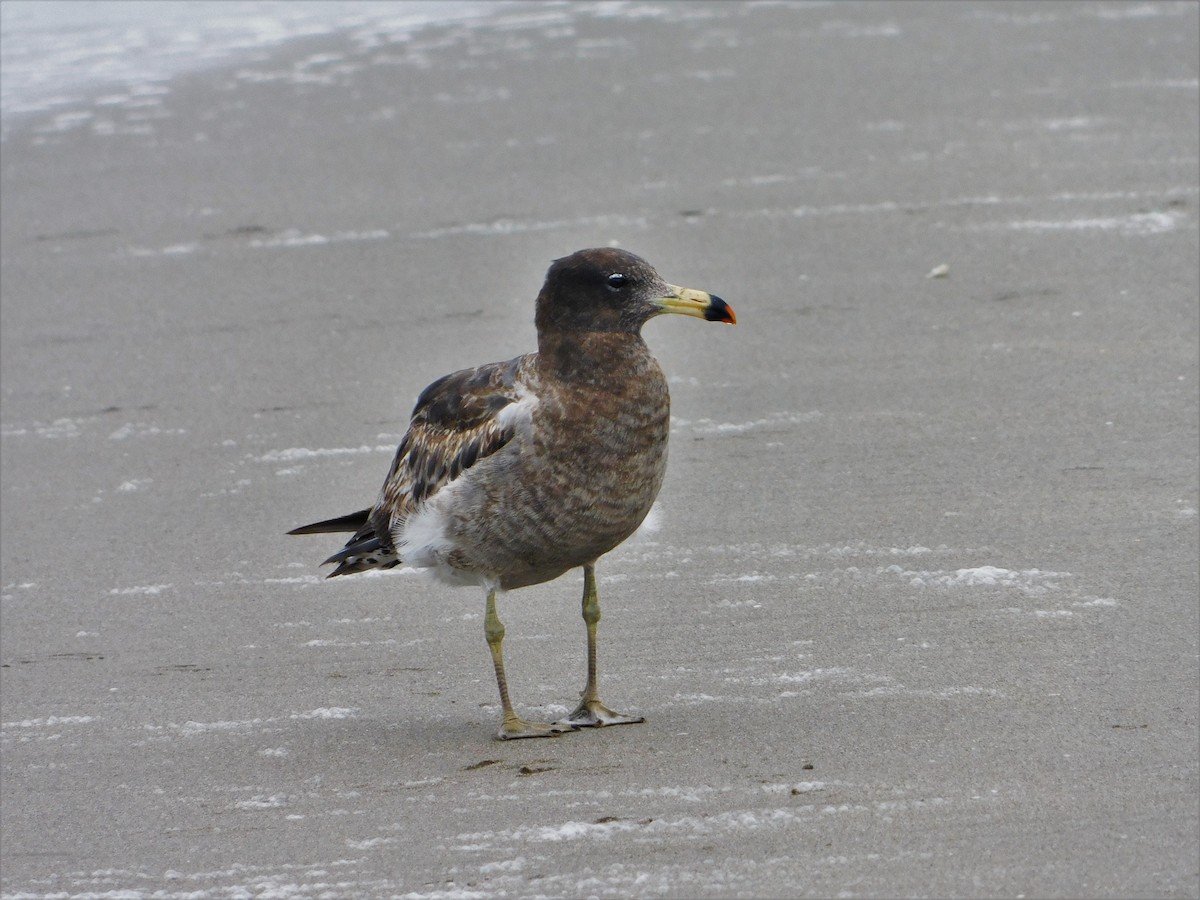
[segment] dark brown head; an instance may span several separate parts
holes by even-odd
[[[649,318],[664,313],[680,313],[732,324],[736,321],[733,312],[723,300],[706,292],[683,288],[666,283],[646,261],[627,251],[610,248],[597,248],[579,251],[556,261],[550,267],[543,287],[537,299],[536,324],[539,332],[625,332],[637,334]]]

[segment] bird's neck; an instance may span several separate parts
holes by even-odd
[[[649,366],[654,366],[654,360],[641,336],[637,332],[617,331],[587,332],[547,330],[539,334],[538,348],[539,366],[543,372],[560,381],[577,382],[593,382],[611,378],[614,374],[639,375]]]

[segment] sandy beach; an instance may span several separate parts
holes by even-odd
[[[5,897],[1200,897],[1200,518],[1200,264],[1198,260],[1200,7],[1193,3],[941,3],[528,5],[394,39],[367,29],[295,40],[253,58],[7,124],[0,159],[0,464],[1,894]],[[735,329],[667,316],[644,332],[672,384],[671,459],[658,524],[600,561],[600,666],[605,701],[648,722],[516,743],[492,741],[499,715],[478,592],[441,586],[410,570],[324,581],[318,565],[339,540],[284,535],[288,528],[371,504],[420,390],[440,374],[534,349],[533,299],[552,258],[611,243],[645,256],[669,281],[721,294],[738,313]],[[552,719],[573,707],[585,675],[579,573],[502,597],[510,680],[521,710]]]

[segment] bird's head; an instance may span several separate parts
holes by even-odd
[[[552,263],[537,301],[536,321],[538,332],[628,332],[636,334],[651,317],[666,313],[690,315],[712,321],[734,324],[737,318],[724,300],[710,293],[669,284],[643,259],[627,251],[610,248],[596,248],[579,251]]]

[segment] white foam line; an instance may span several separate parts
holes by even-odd
[[[290,719],[335,719],[352,718],[358,713],[358,708],[319,708],[308,712],[291,714]]]
[[[234,807],[240,810],[258,810],[283,808],[290,804],[291,798],[286,795],[255,795],[249,799],[236,801]]]
[[[823,781],[803,781],[798,783],[766,784],[761,786],[762,791],[769,793],[801,794],[827,790],[831,784]],[[845,782],[835,782],[834,784],[845,786]]]
[[[319,583],[325,579],[316,575],[303,575],[299,576],[268,578],[261,579],[261,584],[314,584]]]
[[[1005,697],[999,690],[974,686],[951,687],[940,689],[920,689],[908,688],[902,685],[882,685],[870,689],[851,693],[852,696],[865,697],[887,696],[892,697],[902,696],[939,699],[949,699],[964,696],[980,696]]]
[[[275,720],[256,718],[255,719],[235,721],[220,721],[204,723],[190,720],[181,724],[169,723],[165,726],[145,725],[144,730],[155,732],[168,731],[179,733],[188,736],[217,732],[228,732],[246,729]]]
[[[1036,568],[1018,571],[987,565],[950,571],[921,571],[907,570],[896,564],[878,570],[878,574],[891,574],[907,579],[911,585],[920,587],[931,585],[949,587],[1015,587],[1026,593],[1039,594],[1059,589],[1054,580],[1073,577],[1066,572],[1043,571]]]
[[[640,547],[630,548],[626,545],[616,552],[645,561],[689,558],[696,554],[735,556],[741,564],[756,560],[801,558],[816,559],[848,559],[885,557],[898,558],[932,555],[949,556],[976,556],[993,552],[988,548],[952,548],[943,544],[932,548],[918,545],[905,548],[851,545],[808,547],[793,545],[766,545],[759,543],[750,542],[696,547],[678,547],[649,542]]]
[[[363,231],[339,231],[327,236],[314,233],[308,235],[293,227],[271,237],[255,239],[249,242],[250,247],[260,249],[290,248],[353,241],[378,240],[390,237],[390,233],[384,229],[375,229]]]
[[[273,450],[256,457],[252,457],[253,461],[268,463],[291,462],[299,460],[335,456],[375,453],[394,453],[396,448],[392,445],[383,445],[371,446],[364,445],[357,447],[317,448],[290,448],[278,450]]]
[[[1101,607],[1111,607],[1120,605],[1120,601],[1112,598],[1088,597],[1081,601],[1073,602],[1071,606],[1084,608]]]
[[[1200,79],[1164,79],[1160,80],[1140,80],[1111,82],[1110,87],[1118,89],[1142,89],[1146,88],[1196,90],[1200,87]]]
[[[80,424],[87,420],[81,419],[59,418],[50,423],[34,422],[31,427],[13,426],[3,426],[0,430],[0,435],[7,436],[22,436],[32,434],[38,437],[53,439],[78,437],[80,433]]]
[[[1168,5],[1153,3],[1137,3],[1129,5],[1115,4],[1111,6],[1099,5],[1094,8],[1086,8],[1079,10],[1082,14],[1105,20],[1145,19],[1167,15],[1178,14],[1178,6],[1174,4]]]
[[[728,212],[723,215],[745,217],[774,217],[791,216],[795,217],[902,213],[973,206],[1025,205],[1049,202],[1093,202],[1113,200],[1145,201],[1150,200],[1168,201],[1182,196],[1200,194],[1200,189],[1187,185],[1152,191],[1061,192],[1039,196],[1017,195],[1006,197],[994,194],[954,197],[941,200],[884,201],[854,204],[833,204],[825,206],[804,206],[781,208],[761,208],[739,212]]]
[[[569,821],[556,825],[536,826],[491,832],[464,833],[456,836],[455,841],[472,849],[489,850],[499,843],[556,843],[580,840],[606,840],[617,834],[632,832],[650,835],[673,834],[701,835],[772,830],[809,820],[816,815],[834,815],[871,812],[872,806],[884,808],[878,804],[830,804],[822,806],[801,806],[787,809],[763,808],[729,811],[709,816],[684,816],[673,819],[661,819],[645,822],[619,820],[610,822]],[[939,798],[924,802],[920,806],[945,804],[950,801]]]
[[[182,435],[187,433],[186,429],[178,428],[162,428],[158,426],[141,423],[127,423],[110,433],[109,438],[113,440],[124,440],[130,437],[140,437],[162,435]]]
[[[0,728],[29,728],[56,727],[60,725],[86,724],[98,721],[98,717],[88,716],[52,716],[43,718],[12,721],[0,723]]]
[[[773,676],[768,679],[749,679],[750,683],[758,684],[767,683],[767,681],[790,684],[803,684],[815,681],[834,680],[857,680],[868,677],[849,668],[843,667],[828,667],[793,673],[783,673]],[[726,678],[725,681],[748,681],[741,678]]]
[[[1101,231],[1118,232],[1125,235],[1144,236],[1163,234],[1175,230],[1183,216],[1175,213],[1151,212],[1112,217],[1099,217],[1064,220],[1023,220],[972,226],[973,229],[986,230],[1000,229],[1022,231],[1048,232],[1055,231]]]
[[[769,428],[792,424],[804,424],[820,418],[823,414],[817,410],[801,413],[777,412],[756,420],[739,423],[718,423],[708,418],[698,420],[672,419],[672,433],[676,433],[686,428],[695,433],[706,434],[739,434],[762,428]]]
[[[157,733],[169,731],[187,736],[193,736],[211,733],[225,733],[288,721],[322,720],[354,718],[358,712],[358,708],[335,708],[322,708],[275,717],[209,722],[188,721],[181,724],[169,723],[165,726],[149,724],[142,726],[144,730]]]
[[[645,229],[650,225],[645,217],[633,217],[622,215],[606,214],[569,219],[525,221],[507,218],[481,223],[471,223],[412,233],[410,237],[416,239],[432,239],[463,234],[485,236],[503,236],[577,227],[613,227]]]
[[[161,584],[123,588],[114,588],[109,590],[109,595],[156,595],[173,588],[173,584],[168,583],[166,584]]]

